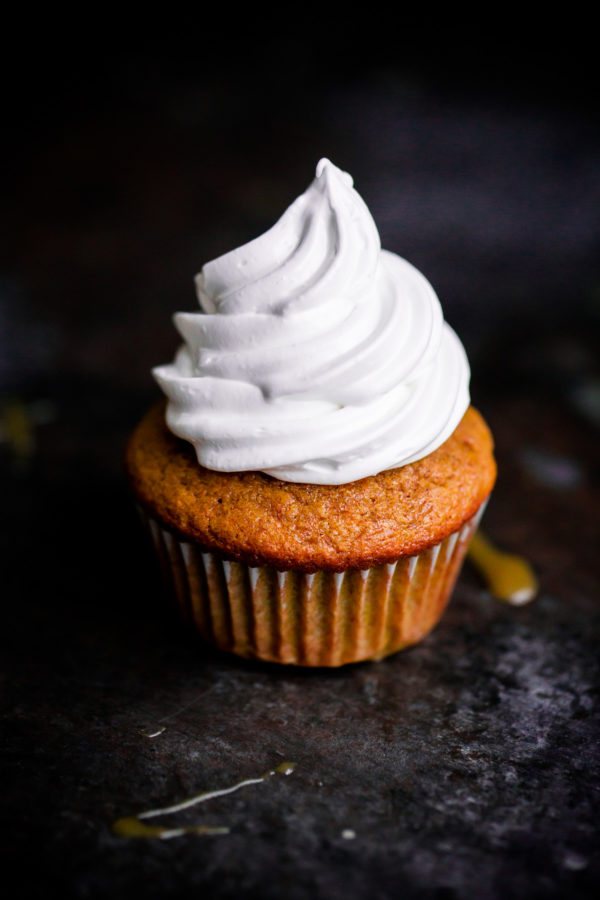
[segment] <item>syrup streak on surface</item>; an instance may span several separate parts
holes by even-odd
[[[141,837],[146,838],[157,837],[163,839],[177,837],[186,833],[207,834],[222,834],[229,833],[229,828],[225,827],[201,826],[186,826],[167,828],[146,825],[142,820],[177,812],[211,799],[229,794],[249,785],[260,783],[277,774],[289,775],[293,772],[296,764],[292,762],[283,762],[256,778],[243,780],[228,788],[203,792],[177,804],[140,813],[135,816],[121,818],[114,822],[112,828],[113,834],[122,837]]]
[[[229,833],[230,829],[226,827],[196,825],[167,828],[159,826],[148,826],[135,817],[123,817],[115,822],[112,827],[113,834],[119,837],[140,838],[159,838],[164,840],[180,836],[187,833],[211,835]]]
[[[146,737],[151,739],[159,736],[166,731],[166,726],[162,726],[152,732],[143,730],[140,730],[139,733],[141,736]]]
[[[20,399],[16,398],[4,403],[0,411],[0,443],[2,439],[8,443],[13,455],[13,464],[19,469],[27,467],[35,452],[35,424],[26,405]]]
[[[503,552],[494,546],[479,530],[474,536],[469,547],[468,554],[469,558],[486,581],[488,588],[494,597],[512,605],[519,606],[528,603],[534,599],[538,591],[538,583],[532,568],[526,560],[516,555]]]
[[[155,730],[151,732],[143,729],[139,729],[139,734],[148,738],[154,738],[159,736],[166,730],[166,726],[162,724],[175,718],[199,702],[204,696],[206,692],[203,691],[187,703],[173,712],[161,718],[157,721]]]

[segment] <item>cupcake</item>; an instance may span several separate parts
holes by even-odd
[[[321,159],[313,182],[267,233],[205,265],[195,280],[201,312],[175,314],[175,324],[184,341],[173,363],[153,370],[167,400],[148,412],[128,442],[127,467],[132,487],[153,539],[168,585],[184,616],[208,642],[245,657],[305,666],[333,666],[383,657],[422,639],[438,623],[496,476],[491,434],[481,416],[469,403],[469,365],[460,341],[444,320],[435,291],[421,273],[398,255],[382,250],[375,223],[348,175]]]

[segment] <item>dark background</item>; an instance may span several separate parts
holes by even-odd
[[[6,863],[15,866],[24,895],[76,897],[177,896],[200,891],[215,897],[584,897],[598,887],[598,477],[600,266],[600,152],[591,23],[515,22],[490,11],[488,23],[393,20],[374,10],[359,23],[287,11],[293,22],[277,29],[267,12],[249,14],[232,30],[233,11],[217,18],[139,21],[90,9],[83,18],[31,15],[31,22],[7,23],[4,40],[3,251],[0,266],[0,452],[6,514],[3,545],[5,684],[3,766]],[[467,564],[444,622],[422,645],[382,663],[316,674],[241,663],[205,649],[169,615],[149,552],[133,516],[122,469],[123,446],[132,426],[158,394],[148,370],[170,358],[177,344],[171,313],[195,307],[193,276],[205,261],[261,233],[307,185],[321,155],[350,171],[379,228],[383,246],[404,255],[430,278],[472,361],[472,395],[496,434],[500,475],[483,527],[498,544],[529,557],[541,581],[538,601],[518,611],[494,602]],[[259,774],[286,757],[299,763],[294,774],[198,808],[175,821],[230,825],[226,837],[127,842],[110,835],[114,818]],[[167,730],[154,740],[143,735],[165,724]]]

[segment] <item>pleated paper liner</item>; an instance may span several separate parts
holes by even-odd
[[[449,599],[471,538],[483,512],[483,505],[476,515],[439,544],[416,556],[401,558],[395,563],[339,573],[322,571],[312,574],[251,566],[221,559],[218,554],[203,551],[195,544],[178,539],[144,511],[140,510],[143,520],[149,529],[165,578],[175,597],[184,620],[196,627],[203,638],[221,649],[245,657],[280,663],[308,666],[337,666],[368,659],[379,659],[420,641],[438,622]]]

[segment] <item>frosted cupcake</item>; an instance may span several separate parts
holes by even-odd
[[[495,477],[491,435],[481,417],[469,404],[469,368],[462,344],[444,320],[436,294],[424,276],[400,256],[382,250],[374,221],[348,175],[322,159],[313,182],[265,235],[205,265],[195,280],[201,312],[176,314],[175,323],[184,341],[173,363],[153,370],[168,402],[150,412],[133,435],[128,450],[128,471],[169,583],[185,618],[196,626],[205,639],[242,656],[292,664],[333,666],[384,656],[420,640],[439,621]]]

